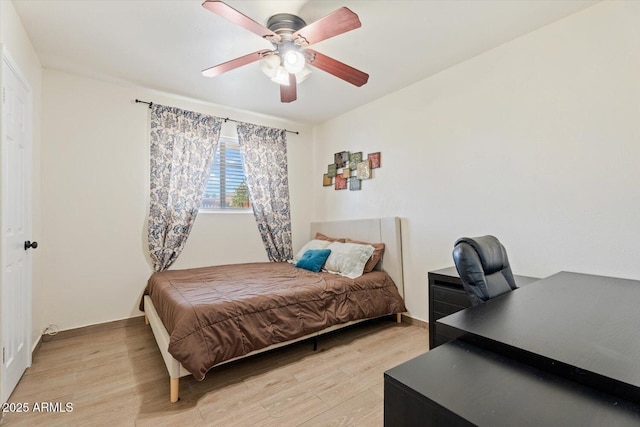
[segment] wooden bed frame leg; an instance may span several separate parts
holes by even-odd
[[[151,324],[150,323],[148,316],[145,313],[144,317],[145,323],[147,325]]]
[[[402,315],[401,313],[397,313],[397,322],[398,324],[402,323]]]
[[[179,395],[179,378],[170,378],[170,399],[171,403],[173,403],[177,402],[179,398],[178,393]]]

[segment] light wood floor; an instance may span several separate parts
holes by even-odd
[[[180,380],[180,402],[169,403],[169,377],[149,327],[142,323],[83,336],[44,342],[30,367],[8,401],[28,403],[32,409],[34,403],[49,402],[73,403],[73,411],[65,413],[6,413],[3,426],[148,426],[357,426],[370,427],[383,425],[383,371],[428,351],[428,330],[387,318],[361,324],[320,338],[315,353],[310,342],[300,343],[210,370],[202,383],[186,376]]]

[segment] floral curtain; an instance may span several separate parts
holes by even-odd
[[[153,104],[151,110],[150,189],[150,207],[148,223],[148,235],[150,255],[156,272],[166,270],[178,257],[184,246],[198,212],[211,162],[219,137],[222,119],[176,108]]]
[[[267,255],[270,261],[280,262],[292,259],[293,255],[292,250],[290,208],[288,178],[286,139],[286,130],[264,127],[246,123],[240,123],[237,127],[240,146],[243,154],[245,165],[245,174],[255,217],[260,234],[266,249]]]

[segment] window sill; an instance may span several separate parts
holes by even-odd
[[[199,214],[222,214],[226,215],[233,214],[253,214],[253,210],[251,209],[199,209]]]

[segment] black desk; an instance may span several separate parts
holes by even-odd
[[[430,423],[435,426],[478,425],[577,425],[583,426],[640,425],[640,282],[629,280],[562,272],[487,302],[440,319],[438,327],[447,328],[459,336],[460,340],[444,344],[426,354],[386,372],[385,377],[385,426],[418,426]],[[501,414],[492,419],[491,410]],[[511,421],[500,424],[500,419]]]
[[[428,289],[429,301],[428,319],[429,329],[429,348],[432,349],[440,345],[453,340],[458,336],[455,332],[439,326],[436,321],[441,318],[457,312],[471,306],[470,302],[462,286],[462,282],[455,266],[428,272],[428,281],[429,285]],[[537,278],[515,275],[514,278],[518,288],[538,280]]]
[[[465,342],[455,341],[441,346],[386,372],[384,387],[384,423],[385,427],[462,426],[511,427],[529,426],[552,427],[614,426],[619,427],[640,425],[640,406],[497,354]]]
[[[574,273],[561,272],[528,286],[439,320],[441,324],[458,331],[463,339],[552,372],[640,403],[640,281],[620,279]]]

